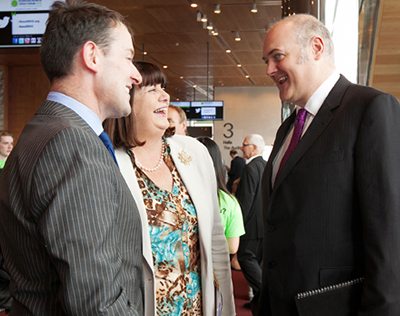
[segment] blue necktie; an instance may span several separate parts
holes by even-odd
[[[109,152],[113,158],[118,167],[119,167],[116,159],[113,146],[108,134],[104,131],[99,135],[99,137],[102,141]]]

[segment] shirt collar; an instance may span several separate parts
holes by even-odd
[[[74,99],[62,93],[52,91],[47,95],[47,100],[57,102],[67,107],[73,111],[83,119],[93,130],[98,136],[102,133],[103,129],[102,123],[98,116],[90,109],[88,107]]]
[[[261,155],[262,154],[253,156],[250,158],[246,160],[246,164],[249,164],[251,161],[260,156],[263,156]]]
[[[309,100],[307,102],[304,108],[306,109],[308,113],[310,113],[315,116],[319,110],[328,95],[336,83],[339,79],[340,75],[338,71],[335,70],[319,87],[313,94]]]

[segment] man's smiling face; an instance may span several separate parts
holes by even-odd
[[[279,90],[281,100],[292,102],[300,106],[304,106],[312,95],[313,92],[309,84],[313,69],[312,56],[310,47],[303,48],[298,44],[292,24],[287,22],[275,25],[266,35],[263,48],[263,58],[267,65],[267,75],[271,77]]]

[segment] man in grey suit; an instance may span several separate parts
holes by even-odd
[[[331,308],[327,304],[339,291],[330,291],[312,298],[316,300],[308,307],[326,309],[332,312],[340,310],[348,303],[349,315],[380,316],[398,316],[400,311],[400,145],[400,104],[395,97],[372,88],[352,84],[335,70],[333,44],[329,32],[324,25],[312,16],[296,14],[281,21],[269,30],[264,41],[263,57],[267,65],[267,73],[277,85],[281,99],[297,104],[297,110],[279,127],[272,152],[263,175],[264,239],[263,277],[259,308],[259,316],[298,316],[299,312],[295,300],[298,293],[353,281],[358,282],[364,277],[362,285],[345,299],[334,299]],[[312,312],[308,310],[308,315],[326,315],[328,312]]]
[[[10,290],[13,300],[10,315],[55,315],[143,315],[143,286],[140,218],[134,200],[112,157],[99,137],[103,130],[102,122],[105,118],[125,116],[130,113],[129,92],[133,84],[141,83],[141,76],[132,63],[134,52],[131,35],[123,17],[118,13],[95,4],[72,0],[54,3],[49,18],[40,53],[42,65],[51,83],[51,91],[46,100],[25,127],[1,177],[0,190],[0,240],[7,268],[11,276]]]

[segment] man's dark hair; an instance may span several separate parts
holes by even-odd
[[[41,64],[47,76],[52,83],[54,79],[65,77],[71,73],[75,56],[86,42],[92,41],[100,47],[106,55],[109,51],[110,45],[113,39],[112,31],[120,23],[126,26],[131,33],[130,27],[120,13],[99,5],[79,0],[66,0],[66,2],[57,1],[52,5],[45,32],[43,38],[43,42],[40,51]]]

